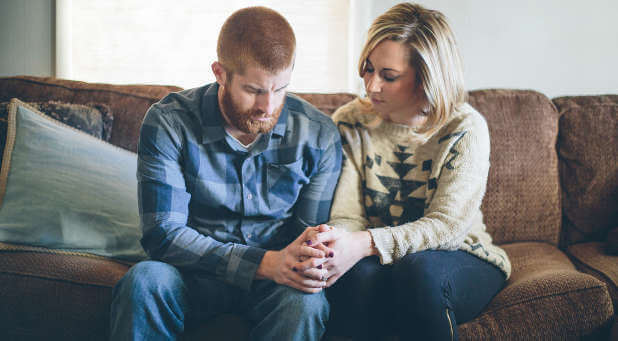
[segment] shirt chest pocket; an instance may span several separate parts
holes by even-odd
[[[272,209],[287,209],[294,205],[303,187],[308,184],[310,179],[306,176],[303,167],[303,158],[291,163],[283,164],[271,163],[267,164],[266,181],[266,190],[265,197],[267,198],[268,204]]]

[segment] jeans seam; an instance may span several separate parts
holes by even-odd
[[[450,329],[451,341],[455,340],[454,339],[454,332],[452,322],[449,314],[449,310],[450,309],[446,308],[446,315],[449,323]]]

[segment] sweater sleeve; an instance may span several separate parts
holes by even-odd
[[[369,229],[383,264],[389,264],[409,254],[429,249],[440,249],[453,250],[460,247],[472,226],[482,219],[480,208],[485,191],[489,166],[489,133],[484,119],[479,115],[474,124],[457,126],[443,134],[433,142],[438,144],[430,181],[435,184],[427,187],[434,187],[428,194],[424,216],[417,220],[398,226]]]
[[[334,114],[333,118],[337,124],[341,133],[343,157],[343,164],[340,177],[334,195],[329,224],[334,227],[344,229],[350,232],[364,230],[368,223],[363,203],[362,186],[363,180],[361,146],[361,139],[357,131],[340,118],[346,115],[342,112]]]

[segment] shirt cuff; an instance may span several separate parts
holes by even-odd
[[[378,252],[381,264],[390,264],[394,261],[393,257],[395,246],[394,239],[392,233],[385,228],[373,228],[368,230],[371,235],[373,239],[374,244]]]
[[[257,270],[267,250],[240,244],[233,245],[234,246],[226,268],[225,281],[246,291],[249,291],[255,278]]]

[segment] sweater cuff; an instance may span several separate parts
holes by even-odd
[[[374,245],[378,251],[379,256],[381,264],[390,264],[394,262],[393,256],[395,248],[394,238],[389,228],[374,228],[368,230],[372,237]]]

